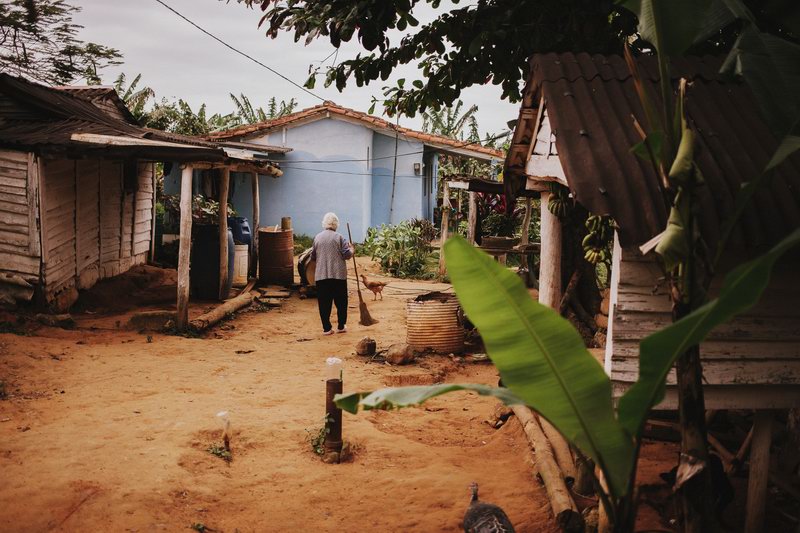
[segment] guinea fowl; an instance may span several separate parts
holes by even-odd
[[[470,486],[472,495],[470,503],[463,520],[463,526],[465,533],[514,533],[514,528],[505,512],[499,506],[489,503],[483,502],[478,499],[478,484],[474,482]]]
[[[389,283],[383,282],[369,281],[363,273],[361,276],[363,283],[366,288],[374,293],[374,300],[377,299],[377,295],[380,294],[382,299],[382,291],[384,287]]]

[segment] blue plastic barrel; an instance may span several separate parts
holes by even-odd
[[[247,218],[243,217],[228,217],[228,225],[232,232],[234,240],[238,244],[247,244],[249,247],[252,243],[252,235]]]

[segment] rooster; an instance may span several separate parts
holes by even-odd
[[[376,300],[379,293],[382,301],[382,289],[389,283],[383,282],[369,281],[363,273],[361,276],[363,283],[366,288],[374,293],[374,300]]]

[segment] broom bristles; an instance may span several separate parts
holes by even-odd
[[[364,326],[369,326],[378,323],[378,321],[372,318],[369,312],[365,302],[361,301],[359,305],[360,317],[359,325],[360,324]]]

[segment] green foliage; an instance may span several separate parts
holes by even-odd
[[[306,429],[307,436],[307,440],[313,452],[318,455],[324,455],[325,451],[324,442],[330,430],[328,426],[329,421],[332,421],[327,413],[323,419],[321,427],[312,429]]]
[[[224,445],[217,444],[213,444],[206,450],[211,454],[227,462],[232,462],[232,454],[230,450],[226,449]]]
[[[294,255],[298,255],[308,249],[312,247],[314,238],[305,234],[294,235]]]
[[[414,221],[404,221],[395,225],[387,225],[383,224],[378,228],[368,228],[367,236],[362,246],[363,250],[375,260],[378,260],[383,271],[397,277],[428,277],[427,261],[432,252],[431,241],[435,235],[435,231],[428,220],[416,220]]]
[[[482,234],[490,236],[513,237],[517,231],[517,229],[521,222],[516,214],[507,214],[503,212],[493,211],[484,217],[481,223]]]
[[[493,0],[446,8],[437,0],[410,3],[406,0],[381,0],[316,2],[307,0],[289,0],[282,2],[267,0],[238,0],[244,3],[261,7],[268,37],[276,37],[281,31],[292,32],[296,41],[325,37],[336,48],[356,39],[367,52],[328,67],[324,74],[325,86],[335,85],[340,92],[349,82],[361,86],[380,80],[385,82],[395,69],[403,65],[418,64],[422,71],[421,79],[400,83],[385,91],[385,109],[392,115],[400,110],[409,117],[431,108],[437,110],[456,102],[465,88],[490,83],[501,86],[503,98],[515,101],[520,97],[521,80],[528,70],[528,59],[533,52],[560,51],[581,51],[607,53],[620,50],[621,36],[633,33],[633,17],[616,9],[612,2],[562,2],[558,0]],[[418,25],[417,12],[432,7],[435,15],[430,23]],[[411,27],[416,29],[401,39],[396,39],[394,31],[404,32]],[[314,70],[308,84],[313,87]]]
[[[47,84],[62,85],[82,79],[91,84],[100,83],[99,72],[107,66],[121,64],[121,56],[118,50],[95,43],[81,41],[78,36],[82,27],[73,21],[73,16],[82,9],[64,0],[4,0],[0,5],[0,70],[30,78]]]

